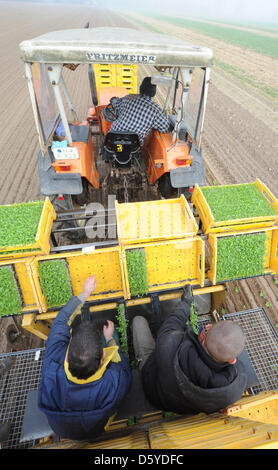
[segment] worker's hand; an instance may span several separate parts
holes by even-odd
[[[107,319],[108,326],[104,325],[103,328],[103,334],[105,338],[106,342],[107,342],[113,337],[114,331],[114,323],[112,321],[108,320]]]
[[[94,275],[87,278],[84,283],[83,288],[82,295],[83,293],[87,300],[93,292],[96,288],[96,276]]]

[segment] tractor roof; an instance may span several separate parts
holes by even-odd
[[[136,63],[150,64],[158,66],[205,67],[212,65],[213,53],[209,48],[203,47],[186,42],[176,37],[157,33],[126,28],[110,27],[97,27],[99,28],[63,30],[50,32],[32,39],[21,42],[20,47],[22,59],[26,62],[55,63]]]

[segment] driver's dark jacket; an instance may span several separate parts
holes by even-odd
[[[150,402],[159,409],[182,414],[210,413],[218,411],[236,402],[242,396],[247,384],[247,376],[242,363],[238,359],[235,365],[224,362],[217,362],[208,355],[199,340],[199,336],[194,333],[189,323],[190,305],[186,302],[181,302],[179,307],[164,322],[158,333],[155,349],[146,362],[142,369],[142,377],[144,390]]]

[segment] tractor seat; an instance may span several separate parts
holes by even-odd
[[[109,131],[105,137],[103,148],[104,148],[104,159],[106,162],[115,160],[116,166],[119,168],[123,167],[127,167],[131,165],[132,158],[140,153],[141,149],[139,138],[137,134],[132,132],[115,132]]]

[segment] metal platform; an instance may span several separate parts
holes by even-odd
[[[13,362],[10,368],[0,376],[0,424],[7,421],[11,423],[11,427],[9,437],[7,441],[2,442],[2,448],[29,448],[35,445],[37,441],[29,441],[24,443],[20,443],[20,439],[26,405],[28,393],[29,391],[38,389],[41,373],[41,369],[44,352],[44,348],[31,350],[2,354],[0,356],[0,367],[1,361],[9,359]],[[237,321],[244,331],[247,339],[246,344],[246,350],[249,356],[260,383],[259,386],[253,387],[251,393],[255,394],[261,391],[272,390],[278,390],[278,335],[267,316],[266,312],[261,308],[249,310],[231,314],[227,314],[222,317],[225,320],[230,320]],[[199,323],[203,325],[213,322],[211,315],[203,315],[199,317]]]
[[[278,335],[263,308],[258,308],[230,314],[226,314],[222,316],[223,320],[232,320],[238,322],[245,334],[246,338],[245,348],[261,385],[252,387],[251,393],[257,394],[262,391],[273,390],[278,390]],[[200,322],[204,325],[211,322],[211,319],[208,317]]]
[[[41,376],[41,369],[45,348],[8,353],[0,355],[0,363],[7,358],[11,359],[12,364],[11,368],[5,372],[0,377],[0,423],[11,422],[11,427],[8,440],[1,443],[1,448],[30,448],[36,443],[32,440],[21,445],[20,439],[25,409],[27,401],[28,392],[32,390],[38,389]]]

